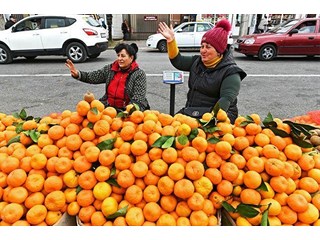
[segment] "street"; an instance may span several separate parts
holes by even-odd
[[[288,118],[304,114],[309,111],[320,109],[320,88],[319,57],[310,58],[302,57],[281,57],[269,62],[261,62],[257,58],[251,59],[234,52],[236,63],[249,74],[243,81],[238,99],[239,115],[246,115],[256,113],[265,118],[269,111],[274,117]],[[85,92],[90,91],[98,98],[102,96],[106,85],[90,85],[73,80],[64,64],[66,57],[50,57],[39,57],[32,61],[21,58],[15,59],[13,63],[8,65],[0,65],[0,112],[10,114],[25,108],[28,114],[35,117],[47,115],[52,112],[61,112],[67,109],[74,111],[76,104],[83,96]],[[162,82],[162,74],[163,70],[175,70],[168,60],[167,53],[161,53],[156,50],[151,50],[146,48],[143,41],[139,41],[139,49],[137,62],[147,75],[147,97],[152,109],[162,112],[169,113],[170,99],[170,85]],[[113,62],[116,58],[115,52],[110,48],[95,59],[89,59],[87,62],[75,65],[80,70],[88,71],[102,68],[104,64]],[[175,85],[175,101],[174,110],[177,111],[184,106],[186,99],[188,75],[184,77],[184,84]],[[192,51],[182,51],[182,54],[198,54],[198,50]]]

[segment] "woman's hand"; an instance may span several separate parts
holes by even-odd
[[[73,63],[70,59],[67,59],[65,64],[70,70],[71,75],[75,78],[78,78],[79,76],[78,70],[76,69]]]
[[[159,25],[158,31],[165,37],[168,42],[172,42],[170,41],[174,40],[174,33],[173,28],[171,23],[169,28],[168,25],[164,22],[160,22]]]

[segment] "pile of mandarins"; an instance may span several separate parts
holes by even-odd
[[[200,120],[180,114],[173,116],[153,110],[140,111],[135,105],[128,105],[126,111],[118,114],[114,108],[106,107],[91,95],[78,102],[75,111],[66,110],[59,114],[53,113],[42,118],[27,116],[25,111],[11,115],[0,114],[0,226],[55,225],[64,213],[77,217],[80,225],[109,226],[145,226],[149,225],[166,226],[176,225],[207,226],[220,225],[218,213],[222,209],[226,210],[234,225],[300,225],[320,225],[319,215],[320,203],[319,185],[320,181],[320,154],[311,147],[299,147],[290,136],[281,137],[269,128],[263,126],[259,115],[239,116],[232,125],[223,110],[204,114]],[[291,126],[279,119],[273,119],[277,128],[289,134],[291,130]]]

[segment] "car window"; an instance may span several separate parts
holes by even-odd
[[[209,25],[204,23],[198,23],[197,26],[197,30],[195,31],[200,32],[204,32],[209,30],[213,27]]]
[[[45,28],[53,28],[64,27],[66,26],[65,21],[63,18],[49,18],[45,19]]]
[[[93,18],[89,16],[85,16],[84,15],[83,20],[91,26],[96,27],[100,27],[100,25],[98,21]]]
[[[76,22],[76,19],[72,18],[66,18],[65,20],[66,26],[69,26]]]
[[[36,27],[36,23],[34,19],[28,19],[26,20],[21,22],[16,25],[15,30],[16,31],[25,31],[34,30]]]
[[[188,24],[186,25],[181,28],[182,32],[194,32],[194,30],[195,24]]]
[[[296,28],[298,29],[298,33],[302,33],[300,34],[307,33],[314,33],[315,31],[316,21],[307,21],[302,23]]]

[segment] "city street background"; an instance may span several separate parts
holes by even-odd
[[[240,67],[247,72],[248,76],[242,81],[240,93],[238,98],[239,114],[246,115],[257,112],[263,119],[270,112],[274,117],[287,118],[302,115],[311,110],[318,110],[320,105],[320,74],[318,68],[320,58],[292,57],[281,57],[269,62],[261,62],[257,58],[251,59],[234,52],[235,60]],[[39,57],[32,61],[21,58],[16,59],[11,65],[0,65],[0,112],[8,114],[20,111],[23,107],[30,116],[39,117],[55,112],[61,112],[67,109],[74,111],[78,101],[82,99],[85,92],[89,91],[94,93],[97,98],[101,97],[105,90],[105,85],[90,85],[74,80],[65,65],[65,57]],[[177,70],[171,65],[166,53],[161,53],[156,50],[150,50],[145,47],[145,41],[137,41],[139,49],[137,62],[147,75],[147,97],[152,109],[166,113],[170,113],[170,85],[163,83],[162,74],[164,70]],[[75,65],[79,70],[88,71],[101,68],[106,64],[113,62],[116,58],[116,53],[110,48],[95,59],[90,59],[86,62]],[[184,106],[188,88],[187,83],[188,77],[186,74],[184,84],[175,85],[175,101],[174,110],[177,111]],[[182,51],[182,54],[192,55],[198,54],[198,50]]]

